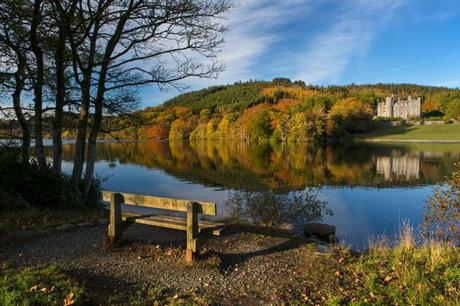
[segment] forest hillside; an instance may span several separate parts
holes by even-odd
[[[367,132],[375,127],[375,122],[384,118],[375,118],[377,104],[389,95],[422,97],[422,109],[423,117],[437,120],[460,119],[460,90],[441,87],[425,86],[409,84],[387,84],[332,86],[325,87],[305,85],[302,81],[293,82],[284,78],[277,78],[270,81],[253,81],[236,83],[229,85],[212,87],[179,95],[156,107],[150,107],[129,116],[105,119],[104,130],[113,131],[110,135],[125,139],[137,139],[141,140],[160,139],[226,139],[262,142],[266,141],[295,142],[345,138],[353,134]]]

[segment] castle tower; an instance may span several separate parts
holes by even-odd
[[[390,96],[392,97],[386,97],[385,102],[385,106],[384,113],[383,117],[393,117],[393,110],[394,100],[394,96]]]

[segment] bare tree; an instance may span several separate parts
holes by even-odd
[[[30,125],[21,105],[21,99],[27,80],[26,70],[27,66],[28,38],[28,31],[27,22],[24,22],[24,15],[28,13],[28,8],[23,1],[13,1],[9,0],[2,3],[0,7],[0,22],[1,26],[0,33],[0,57],[2,60],[0,67],[1,84],[4,89],[12,91],[11,95],[12,99],[13,108],[21,129],[22,139],[21,152],[23,160],[28,160],[31,140],[30,129]]]
[[[226,0],[213,1],[185,0],[111,0],[89,1],[77,0],[78,22],[72,21],[65,14],[60,0],[53,0],[65,22],[66,30],[72,51],[74,76],[81,90],[81,102],[73,174],[73,182],[79,185],[83,171],[89,113],[93,105],[94,117],[88,139],[86,167],[84,182],[84,192],[88,191],[93,178],[97,136],[100,130],[105,108],[106,97],[117,91],[154,83],[161,86],[174,85],[179,81],[189,77],[215,77],[217,73],[223,69],[222,65],[215,60],[215,55],[223,41],[222,34],[226,29],[220,20],[231,7],[231,3]]]
[[[46,111],[53,111],[53,169],[61,172],[62,134],[64,108],[68,103],[79,112],[72,180],[76,186],[83,187],[84,194],[88,192],[93,181],[97,139],[105,115],[128,113],[137,107],[136,88],[150,84],[156,84],[161,88],[168,86],[179,86],[180,81],[190,77],[207,78],[214,77],[225,67],[215,59],[223,40],[222,36],[226,29],[222,21],[228,11],[232,6],[231,0],[18,0],[24,7],[28,7],[27,14],[23,16],[28,35],[24,36],[26,48],[11,44],[7,49],[17,68],[9,77],[18,76],[15,82],[14,104],[20,106],[15,109],[23,130],[24,140],[28,137],[27,122],[21,119],[20,97],[26,75],[30,83],[34,100],[34,130],[37,159],[41,167],[46,167],[43,145],[43,116]],[[45,98],[51,96],[55,99],[51,103],[53,107],[44,107]],[[68,95],[78,90],[78,97],[71,101]],[[5,20],[4,26],[19,22]],[[6,0],[11,8],[16,1]],[[7,41],[8,37],[2,34],[2,41]],[[83,179],[83,169],[86,160],[86,167]]]

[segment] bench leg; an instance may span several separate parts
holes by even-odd
[[[122,240],[123,232],[122,221],[121,208],[121,204],[123,201],[123,196],[118,193],[111,193],[110,210],[110,222],[108,228],[108,240],[109,244],[114,244]]]
[[[186,262],[190,263],[194,261],[194,253],[191,249],[187,249],[186,252]]]
[[[194,254],[197,250],[197,245],[198,229],[199,231],[198,224],[198,208],[195,202],[191,202],[187,204],[187,239],[186,262],[193,262]]]

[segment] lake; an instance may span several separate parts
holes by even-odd
[[[460,144],[376,144],[362,143],[326,146],[318,145],[291,145],[249,144],[237,142],[206,142],[152,141],[148,142],[99,143],[95,169],[104,189],[115,191],[217,202],[220,216],[228,216],[234,207],[227,200],[242,192],[246,194],[261,193],[271,190],[277,196],[293,197],[304,190],[316,193],[319,198],[327,203],[327,210],[331,211],[332,215],[327,214],[325,209],[321,212],[322,222],[336,225],[337,236],[340,241],[357,249],[364,249],[369,238],[381,235],[395,236],[405,220],[415,227],[421,223],[424,203],[435,184],[442,182],[453,170],[453,164],[460,161]],[[66,144],[63,148],[63,171],[71,173],[74,145]],[[273,207],[259,208],[251,211],[252,215],[273,213]]]

